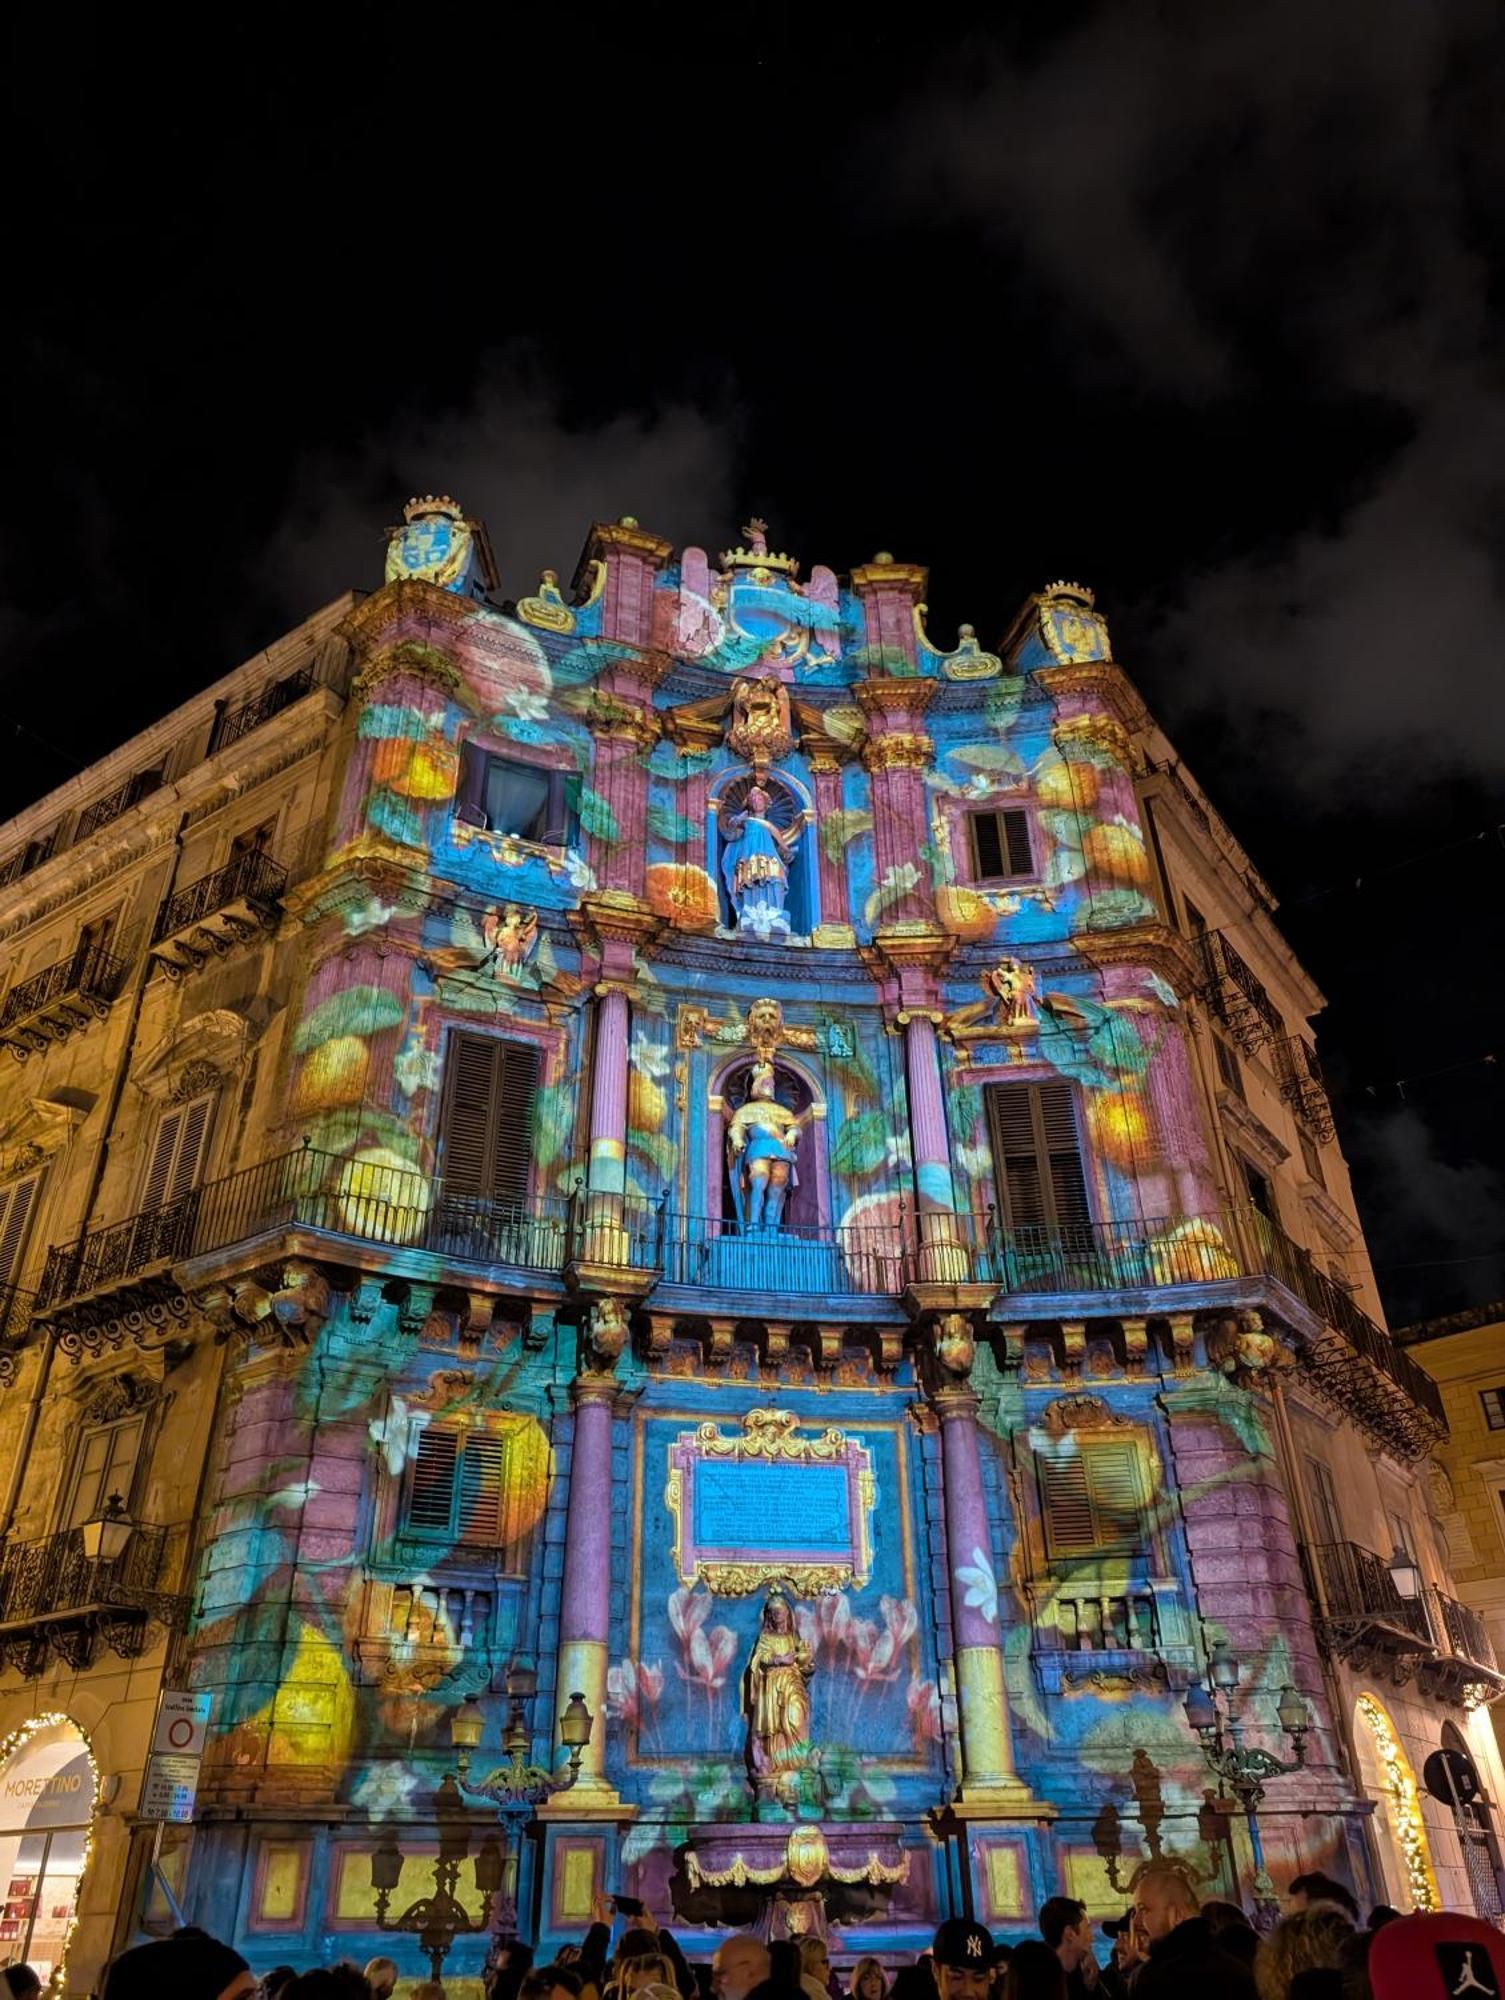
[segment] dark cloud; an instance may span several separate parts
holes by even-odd
[[[1182,708],[1207,703],[1268,731],[1292,774],[1323,785],[1451,765],[1496,772],[1505,764],[1505,709],[1492,660],[1505,607],[1499,551],[1505,516],[1505,398],[1484,252],[1505,173],[1498,106],[1501,58],[1495,10],[1468,0],[1427,5],[1273,0],[1231,8],[1111,0],[1027,60],[969,50],[975,80],[960,98],[954,71],[915,120],[904,178],[910,204],[967,212],[988,230],[998,254],[1025,259],[1092,339],[1072,335],[1079,375],[1098,395],[1115,374],[1125,396],[1206,413],[1205,506],[1242,514],[1217,446],[1224,411],[1289,383],[1289,482],[1265,529],[1163,586],[1149,636],[1182,670],[1174,679]],[[1301,411],[1323,421],[1345,406],[1365,411],[1391,442],[1344,491],[1312,472]]]
[[[1443,1159],[1433,1126],[1420,1108],[1410,1105],[1357,1120],[1349,1137],[1366,1185],[1366,1228],[1382,1287],[1390,1300],[1395,1323],[1430,1309],[1429,1300],[1447,1296],[1487,1298],[1505,1294],[1505,1251],[1499,1219],[1505,1212],[1505,1174],[1479,1159]],[[1385,1244],[1404,1244],[1408,1255],[1397,1263],[1387,1263]]]
[[[633,514],[657,534],[695,542],[732,511],[733,425],[687,402],[667,402],[654,413],[626,412],[591,423],[567,424],[552,386],[526,363],[497,357],[485,369],[472,401],[439,416],[396,415],[353,450],[314,455],[300,466],[289,511],[267,550],[262,567],[268,588],[293,619],[350,586],[375,587],[385,558],[380,526],[399,518],[402,501],[414,493],[448,492],[487,525],[507,596],[532,589],[543,566],[555,568],[567,584],[591,521]]]

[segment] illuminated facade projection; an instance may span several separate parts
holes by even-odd
[[[1436,1386],[1386,1335],[1309,1034],[1321,999],[1279,939],[1268,892],[1115,663],[1090,591],[1063,581],[1030,598],[995,652],[926,632],[924,570],[883,553],[844,579],[773,550],[759,522],[726,554],[674,549],[630,519],[593,528],[577,573],[503,605],[483,529],[431,497],[393,530],[385,586],[340,602],[22,817],[1,845],[0,1091],[0,1424],[15,1447],[0,1552],[0,1956],[68,1957],[67,1991],[83,1992],[109,1948],[176,1905],[264,1966],[388,1950],[417,1972],[437,1948],[391,1929],[418,1898],[454,1890],[445,1977],[474,1979],[490,1922],[550,1942],[579,1936],[600,1889],[639,1895],[701,1955],[728,1926],[828,1929],[835,1954],[915,1950],[943,1913],[968,1906],[1006,1935],[1058,1890],[1114,1912],[1146,1859],[1177,1855],[1211,1892],[1255,1900],[1297,1868],[1334,1870],[1372,1900],[1497,1904],[1493,1877],[1423,1779],[1431,1750],[1460,1748],[1494,1799],[1505,1789],[1483,1707],[1505,1684],[1439,1559],[1427,1467],[1446,1430]],[[191,1825],[142,1816],[162,1688],[208,1709]],[[1215,1696],[1266,1768],[1216,1772]]]

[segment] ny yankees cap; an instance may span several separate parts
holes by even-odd
[[[991,1969],[995,1955],[994,1943],[989,1931],[976,1922],[959,1917],[945,1920],[936,1931],[932,1948],[932,1957],[937,1964],[947,1967],[984,1970]]]
[[[1479,1919],[1456,1914],[1410,1916],[1387,1924],[1374,1934],[1367,1963],[1374,2000],[1505,2000],[1505,1935]]]

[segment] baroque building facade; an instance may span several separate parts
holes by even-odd
[[[577,1692],[592,1720],[575,1779],[532,1812],[493,1904],[545,1945],[580,1933],[599,1891],[634,1893],[702,1950],[730,1926],[829,1927],[834,1951],[913,1952],[952,1909],[1018,1933],[1057,1890],[1114,1912],[1138,1865],[1168,1855],[1246,1901],[1297,1869],[1330,1868],[1370,1900],[1499,1908],[1490,1806],[1503,1781],[1484,1709],[1503,1687],[1483,1624],[1457,1599],[1434,1522],[1445,1411],[1434,1381],[1387,1336],[1310,1037],[1320,997],[1279,937],[1269,892],[1117,665],[1090,591],[1060,582],[1030,598],[995,652],[926,631],[924,570],[883,553],[842,579],[770,549],[761,523],[717,559],[624,521],[594,526],[573,583],[503,601],[483,528],[431,497],[393,531],[385,584],[341,601],[15,821],[1,846],[0,1425],[11,1444],[0,1557],[0,1954],[56,1965],[70,1994],[137,1928],[179,1913],[236,1942],[255,1966],[381,1949],[382,1923],[487,1837],[504,1749],[563,1773],[560,1717]],[[1284,1762],[1250,1827],[1208,1766],[1185,1703],[1212,1671],[1249,1733]],[[192,1822],[153,1821],[145,1782],[166,1689],[203,1715]],[[1429,1797],[1421,1767],[1436,1747],[1460,1747],[1481,1776],[1484,1822]],[[480,1933],[456,1941],[447,1973],[475,1976]],[[456,1783],[455,1724],[482,1737]],[[391,1862],[390,1904],[371,1885],[375,1849]],[[465,1863],[459,1904],[485,1921]]]

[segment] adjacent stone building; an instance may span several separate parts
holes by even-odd
[[[107,1951],[172,1908],[236,1941],[255,1965],[419,1947],[382,1929],[440,1879],[474,1922],[511,1920],[544,1944],[579,1933],[601,1888],[640,1894],[698,1956],[729,1926],[827,1927],[834,1952],[912,1953],[952,1908],[1018,1933],[1057,1889],[1115,1911],[1140,1864],[1166,1854],[1248,1901],[1301,1866],[1345,1873],[1369,1900],[1499,1904],[1465,1827],[1417,1788],[1424,1758],[1455,1738],[1498,1797],[1499,1759],[1479,1708],[1505,1686],[1447,1571],[1429,1468],[1447,1427],[1437,1384],[1387,1336],[1311,1040],[1320,997],[1281,941],[1269,892],[1117,665],[1090,591],[1063,581],[1031,597],[994,651],[927,632],[924,570],[883,553],[843,578],[773,550],[757,522],[723,555],[672,547],[631,520],[593,527],[575,578],[504,601],[483,529],[433,497],[410,504],[380,590],[343,600],[13,823],[0,845],[0,1284],[0,1425],[15,1441],[0,1558],[0,1862],[9,1868],[0,1953],[67,1964],[63,1990],[84,1993]],[[1210,1671],[1257,1742],[1292,1763],[1246,1826],[1188,1724]],[[191,1826],[143,1816],[161,1689],[208,1713]],[[562,1780],[586,1711],[578,1772],[496,1847],[507,1754]],[[479,1929],[447,1950],[457,1991],[482,1962]]]

